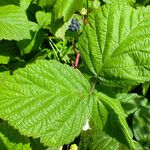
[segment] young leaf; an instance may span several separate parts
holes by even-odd
[[[98,92],[97,95],[98,98],[106,108],[108,112],[108,118],[105,126],[104,127],[104,131],[109,135],[114,138],[115,138],[120,142],[124,144],[130,148],[134,148],[133,140],[132,139],[132,135],[128,126],[126,122],[125,115],[125,114],[121,106],[120,102],[114,99],[107,96],[102,93]]]
[[[85,0],[64,0],[66,1],[62,0],[57,0],[55,4],[53,9],[54,9],[55,20],[57,19],[61,19],[63,16],[63,20],[66,21],[73,15],[73,13],[81,8],[85,2]]]
[[[49,12],[46,13],[42,11],[38,11],[37,13],[36,11],[36,19],[39,25],[44,28],[48,28],[48,27],[51,23],[51,13]]]
[[[31,38],[30,34],[30,30],[32,30],[32,22],[29,22],[27,18],[26,13],[24,10],[17,6],[13,5],[7,5],[5,6],[1,6],[0,9],[0,40],[4,39],[11,40],[16,40],[29,39]]]
[[[95,11],[90,15],[88,20],[89,24],[86,25],[82,35],[79,40],[78,47],[80,49],[84,62],[86,66],[93,74],[93,75],[99,77],[100,81],[106,84],[110,84],[117,87],[122,87],[130,85],[134,85],[145,82],[150,80],[150,50],[149,52],[150,46],[149,44],[150,40],[150,27],[149,29],[150,21],[150,7],[143,7],[135,9],[124,3],[117,3],[113,4],[106,4],[101,8]]]
[[[92,107],[92,99],[90,95],[90,86],[88,82],[80,72],[66,65],[64,65],[56,61],[37,61],[36,64],[29,65],[24,69],[20,69],[11,76],[6,79],[0,87],[0,118],[6,120],[23,134],[28,136],[32,136],[35,138],[41,137],[41,142],[48,146],[57,146],[61,145],[65,143],[70,143],[81,131],[91,111]]]
[[[7,124],[9,123],[3,122],[1,123],[0,124],[0,149],[3,150],[31,150],[30,145],[30,144],[29,140],[25,137],[21,135],[20,134],[19,132],[12,127]]]

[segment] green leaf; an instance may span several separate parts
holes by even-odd
[[[64,25],[64,23],[62,19],[55,21],[53,21],[53,16],[51,12],[46,12],[46,13],[42,11],[38,11],[37,13],[36,11],[36,19],[38,23],[41,27],[45,29],[49,29],[51,33],[55,34],[55,32],[59,29],[60,31],[62,27],[60,26],[64,26],[65,24],[66,27],[66,22]],[[65,31],[66,30],[63,30],[63,33],[64,34],[60,35],[64,37]]]
[[[122,94],[117,94],[117,99],[120,101],[123,108],[126,114],[129,115],[133,113],[142,107],[147,105],[148,101],[145,97],[137,95],[138,94],[134,94],[130,93],[131,94],[124,93],[120,93]]]
[[[21,135],[20,134],[19,132],[12,127],[7,124],[9,123],[3,122],[1,123],[0,124],[0,142],[1,150],[31,150],[30,145],[30,144],[29,140],[25,137]]]
[[[13,4],[19,6],[19,4],[20,0],[12,0],[14,1],[10,0],[1,0],[0,2],[0,6],[8,5]]]
[[[129,6],[124,3],[118,4],[107,4],[92,13],[89,17],[88,23],[85,27],[84,31],[79,40],[78,47],[80,49],[85,65],[93,74],[95,77],[99,78],[100,82],[113,86],[118,87],[125,87],[132,85],[136,85],[150,80],[150,50],[149,52],[150,44],[149,46],[150,38],[150,27],[149,29],[150,21],[150,7],[142,7],[138,9],[135,9]]]
[[[46,13],[42,11],[38,11],[37,13],[36,11],[36,19],[39,25],[44,28],[48,28],[49,25],[50,27],[51,21],[51,13],[49,12]]]
[[[149,127],[150,123],[150,104],[142,108],[135,112],[133,120],[133,128],[134,134],[137,140],[141,142],[142,143],[144,144],[142,145],[147,145],[145,144],[149,145],[149,149],[150,147],[150,125]]]
[[[150,81],[148,82],[143,83],[142,87],[142,89],[143,87],[142,92],[144,96],[148,93],[148,90],[150,86]]]
[[[130,148],[134,148],[133,140],[132,139],[132,135],[126,121],[125,114],[122,107],[121,106],[120,102],[118,100],[111,98],[107,96],[102,93],[98,92],[97,95],[98,98],[106,108],[108,112],[108,118],[105,126],[104,127],[104,131],[109,135],[114,138],[115,138],[120,142],[124,144]]]
[[[53,7],[53,6],[57,0],[40,0],[36,1],[38,0],[33,0],[33,4],[34,3],[42,7],[49,7],[49,8]]]
[[[81,137],[80,137],[81,139],[79,145],[79,150],[119,150],[119,142],[116,140],[112,138],[103,132],[98,130],[95,131],[95,128],[92,128],[92,130],[87,130],[89,131],[83,132],[81,133]]]
[[[119,142],[113,138],[112,138],[104,133],[102,132],[94,132],[92,136],[92,140],[90,144],[90,150],[119,150]]]
[[[0,64],[3,63],[1,64],[6,64],[12,59],[17,56],[19,56],[19,52],[16,44],[14,41],[7,41],[3,40],[1,41],[0,42]]]
[[[6,120],[23,134],[28,136],[32,136],[35,138],[41,137],[41,142],[48,146],[57,146],[61,145],[65,143],[70,143],[75,137],[79,135],[91,111],[92,107],[92,98],[90,94],[90,86],[88,82],[80,72],[66,65],[64,65],[56,61],[37,61],[36,64],[29,65],[24,69],[20,69],[11,76],[5,80],[4,84],[0,85],[0,118]]]
[[[100,7],[101,3],[100,0],[90,0],[88,4],[89,5],[89,9],[93,10]],[[81,11],[80,14],[82,11],[81,9]],[[86,9],[85,8],[85,10],[86,10]]]
[[[90,127],[91,125],[95,127],[93,128],[98,128],[99,131],[102,131],[104,126],[105,126],[108,118],[108,112],[106,108],[103,104],[98,98],[97,96],[94,97],[93,108],[92,115],[90,116],[92,116],[90,120]]]
[[[96,90],[105,94],[111,97],[116,98],[116,95],[119,93],[129,93],[127,92],[131,91],[131,87],[114,87],[110,85],[106,85],[101,83],[102,82],[100,82],[96,84]]]
[[[4,71],[6,72],[0,72],[0,80],[1,78],[0,83],[1,86],[10,74],[9,71]]]
[[[62,0],[57,0],[54,6],[53,11],[54,9],[55,20],[60,19],[63,17],[64,22],[65,21],[69,20],[71,16],[72,16],[75,11],[80,10],[85,2],[85,0],[64,0],[66,1]]]
[[[25,10],[28,8],[32,0],[20,0],[20,4],[21,8],[23,8]]]
[[[33,23],[28,21],[25,11],[19,7],[14,5],[8,5],[4,6],[1,6],[0,9],[0,40],[4,39],[11,40],[16,40],[29,39],[31,38],[30,34],[30,30],[32,30],[32,27]]]
[[[17,44],[21,52],[21,55],[28,54],[33,51],[38,51],[44,40],[44,30],[39,28],[34,32],[31,32],[32,39],[31,37],[31,39],[27,39],[23,40],[17,42]]]
[[[137,1],[135,0],[103,0],[104,2],[109,4],[112,3],[118,2],[119,3],[124,2],[128,3],[132,5]]]

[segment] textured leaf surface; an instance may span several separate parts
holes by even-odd
[[[55,3],[57,0],[40,0],[36,1],[38,0],[33,0],[33,4],[34,3],[42,7],[52,7]]]
[[[124,93],[120,93],[122,94],[117,94],[117,99],[120,101],[123,108],[126,114],[129,115],[135,113],[135,111],[139,109],[144,106],[146,106],[148,101],[145,97],[137,95],[138,94],[134,94],[130,93],[131,94]]]
[[[90,144],[90,150],[119,150],[119,142],[113,138],[112,138],[104,133],[102,132],[94,132],[92,135],[92,140]]]
[[[79,150],[119,150],[119,142],[113,138],[112,138],[103,132],[99,130],[95,130],[95,127],[93,127],[92,130],[89,130],[85,132],[82,132],[81,134],[79,146]]]
[[[126,121],[125,114],[121,106],[120,102],[103,94],[99,92],[97,95],[99,99],[106,108],[108,112],[108,118],[105,126],[104,129],[105,132],[112,137],[116,138],[118,141],[124,144],[130,148],[133,148],[134,146],[131,133]]]
[[[117,3],[126,2],[132,5],[137,1],[135,0],[102,0],[106,3],[112,3],[119,2]]]
[[[150,21],[150,7],[142,7],[138,9],[135,9],[123,3],[118,4],[106,4],[101,8],[92,13],[89,17],[89,24],[86,25],[82,35],[79,40],[79,48],[85,64],[90,71],[96,76],[100,79],[100,81],[106,84],[111,84],[112,86],[116,86],[120,87],[125,86],[137,84],[141,82],[148,81],[150,80],[150,44],[149,46],[150,38],[150,27],[149,29]]]
[[[29,140],[25,137],[21,135],[20,134],[19,132],[12,127],[10,126],[5,122],[1,123],[0,124],[0,149],[3,150],[31,150],[30,145],[30,144]]]
[[[64,0],[66,1],[62,0],[57,0],[55,4],[54,9],[55,19],[59,19],[63,17],[64,21],[66,21],[72,16],[75,11],[80,9],[83,5],[85,1],[86,0]]]
[[[20,0],[20,6],[25,10],[28,8],[32,0]]]
[[[90,96],[90,86],[88,82],[82,75],[79,71],[72,68],[66,65],[62,65],[62,64],[56,61],[39,61],[35,64],[30,65],[26,68],[17,70],[14,75],[10,77],[1,85],[0,90],[0,118],[2,118],[9,121],[9,123],[19,130],[22,134],[35,137],[36,138],[41,137],[41,141],[46,145],[50,146],[55,145],[59,145],[70,142],[79,134],[83,127],[87,119],[92,108],[92,100]]]
[[[11,40],[15,40],[30,39],[30,30],[32,29],[31,26],[31,22],[29,22],[27,18],[26,13],[24,10],[17,6],[13,5],[7,5],[5,6],[1,6],[0,9],[0,40],[4,39]]]
[[[106,124],[108,117],[108,112],[106,108],[103,104],[99,99],[99,98],[95,96],[94,98],[93,107],[92,116],[90,120],[90,124],[95,127],[94,128],[94,129],[97,128],[99,132],[100,131],[103,131],[103,128]]]
[[[39,50],[42,43],[44,39],[44,33],[43,29],[38,28],[36,31],[31,33],[31,37],[33,38],[29,39],[25,39],[17,42],[17,44],[21,52],[21,55],[28,54],[33,51],[35,51]]]
[[[149,145],[149,149],[150,147],[150,104],[148,105],[147,106],[142,108],[135,112],[133,122],[133,128],[134,134],[137,140],[146,145],[146,144]]]
[[[44,28],[48,28],[49,24],[50,26],[51,20],[51,13],[48,12],[46,13],[42,11],[38,11],[37,13],[36,11],[36,19],[39,25]]]

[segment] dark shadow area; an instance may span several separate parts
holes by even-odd
[[[22,135],[18,132],[19,131],[15,129],[11,126],[5,121],[4,120],[1,124],[0,122],[0,133],[4,135],[4,137],[6,137],[9,141],[17,144],[18,143],[26,144],[30,142],[29,141],[28,138]],[[1,148],[1,144],[0,146],[0,150],[4,150]]]
[[[8,149],[5,145],[3,141],[0,139],[0,149],[3,150],[8,150]]]

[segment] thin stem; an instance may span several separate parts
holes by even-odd
[[[57,51],[60,53],[60,51],[57,47],[55,43],[53,42],[51,38],[49,38],[52,43]]]
[[[55,49],[53,45],[53,43],[51,39],[49,37],[48,39],[49,43],[53,50],[55,54],[55,56],[57,59],[58,61],[59,59],[59,58]]]

